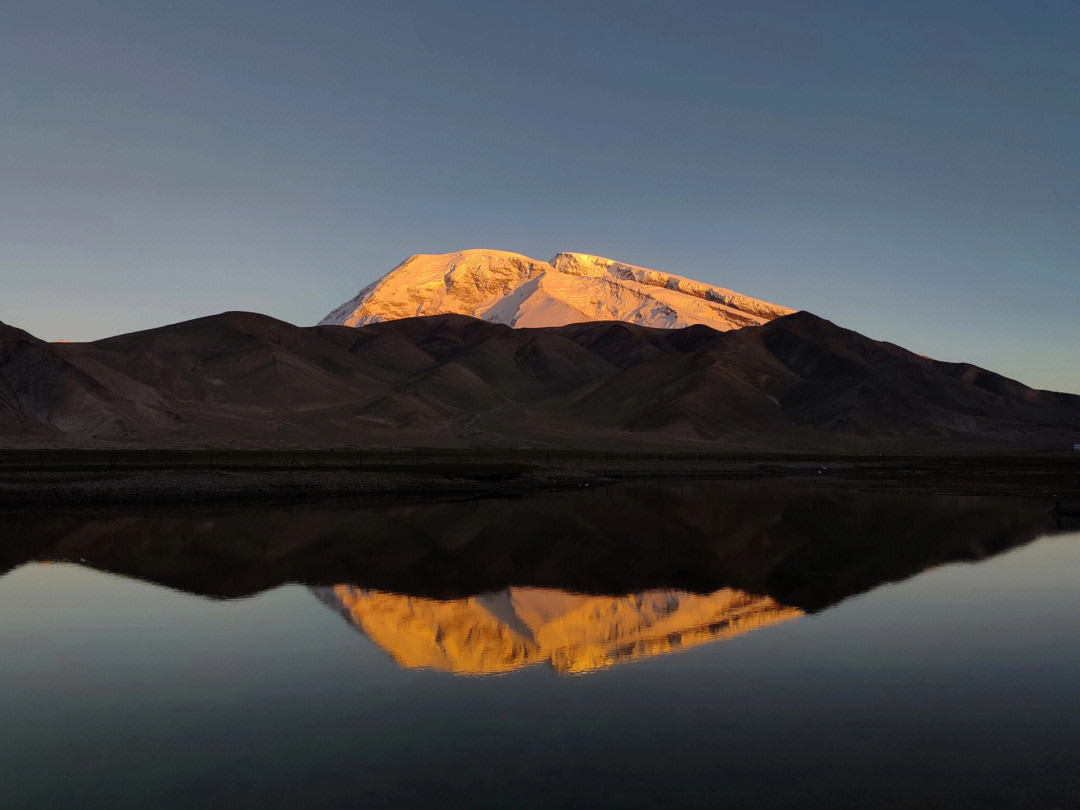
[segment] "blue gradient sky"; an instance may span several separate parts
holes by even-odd
[[[814,312],[869,335],[942,359],[972,361],[1040,387],[1080,392],[1080,6],[1070,2],[659,2],[532,3],[478,2],[71,2],[8,3],[0,27],[0,318],[48,339],[90,339],[229,309],[250,309],[308,325],[412,253],[492,246],[547,259],[558,250],[587,251],[678,273]]]

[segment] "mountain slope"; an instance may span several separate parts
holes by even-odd
[[[8,443],[17,443],[32,439],[61,440],[69,436],[116,439],[127,436],[128,426],[140,421],[140,404],[70,363],[51,345],[13,327],[0,323],[0,439]]]
[[[757,327],[722,332],[700,325],[679,329],[649,328],[626,323],[594,322],[552,328],[516,329],[456,314],[378,322],[359,328],[332,326],[302,328],[249,312],[225,314],[86,344],[48,344],[6,327],[0,337],[0,441],[9,446],[47,441],[78,445],[113,440],[168,446],[229,443],[244,446],[440,445],[449,446],[506,445],[626,447],[634,443],[699,444],[777,450],[894,448],[916,450],[953,443],[1068,447],[1080,436],[1080,397],[1035,390],[975,367],[934,361],[841,328],[805,312],[786,316]]]
[[[624,321],[646,326],[674,328],[703,323],[721,331],[762,323],[793,311],[745,296],[725,289],[669,274],[584,254],[560,253],[547,263],[514,253],[489,250],[469,250],[445,255],[414,255],[325,317],[321,324],[357,326],[388,320],[446,313],[467,314],[490,322],[519,327],[543,327],[602,320]]]

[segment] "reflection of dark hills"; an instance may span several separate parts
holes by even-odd
[[[167,509],[120,513],[16,513],[0,516],[0,566],[5,570],[25,562],[67,560],[203,595],[234,598],[291,582],[313,585],[350,583],[359,588],[450,598],[524,585],[576,592],[622,594],[665,587],[705,593],[724,587],[771,596],[782,604],[814,611],[888,580],[902,579],[938,563],[984,557],[1031,540],[1054,528],[1045,504],[1028,499],[854,493],[816,487],[710,482],[687,485],[626,484],[597,490],[516,499],[423,503],[371,499],[357,504],[278,505],[197,510]]]
[[[1080,429],[1080,397],[1036,390],[974,366],[934,361],[842,328],[808,313],[795,313],[762,326],[721,333],[701,325],[678,330],[651,329],[618,322],[596,322],[541,329],[515,329],[453,314],[400,320],[353,328],[331,326],[300,328],[253,313],[230,313],[90,343],[50,344],[0,323],[0,444],[17,447],[39,443],[80,446],[111,442],[158,447],[227,444],[246,447],[439,446],[541,445],[626,447],[630,443],[692,443],[774,450],[889,448],[925,452],[928,440],[961,446],[1018,443],[1027,448],[1070,447]]]

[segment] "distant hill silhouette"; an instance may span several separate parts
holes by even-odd
[[[660,330],[611,320],[535,329],[516,329],[456,314],[388,321],[355,328],[339,326],[297,327],[259,314],[232,312],[90,343],[45,343],[18,329],[0,324],[0,440],[6,447],[44,443],[77,446],[122,442],[134,445],[177,446],[226,443],[241,446],[478,446],[516,444],[618,447],[656,443],[792,450],[981,446],[1070,447],[1080,434],[1080,396],[1035,390],[971,365],[938,362],[863,336],[802,311],[764,324],[722,333],[704,325]]]

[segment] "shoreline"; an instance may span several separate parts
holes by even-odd
[[[0,451],[0,508],[61,505],[312,501],[374,496],[435,496],[440,498],[515,497],[539,492],[580,489],[633,481],[763,480],[866,491],[924,492],[945,495],[1008,495],[1060,499],[1070,507],[1080,506],[1080,456],[963,456],[759,454],[718,455],[666,453],[582,453],[533,451],[200,451],[23,451]]]

